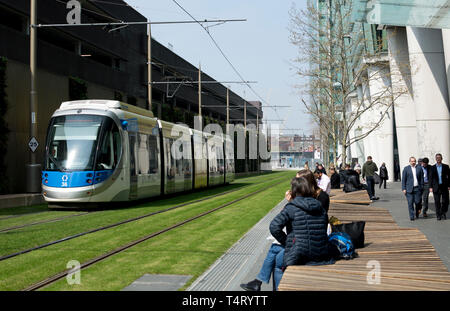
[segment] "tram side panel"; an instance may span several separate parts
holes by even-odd
[[[163,140],[163,145],[164,147],[163,154],[165,166],[164,170],[165,178],[164,190],[166,194],[191,190],[192,189],[193,171],[193,167],[191,139],[188,128],[173,124],[164,121],[160,121],[162,126]]]
[[[207,142],[202,132],[197,131],[193,130],[193,141],[195,169],[194,188],[197,189],[204,188],[208,186],[208,177],[207,154]]]
[[[209,176],[209,185],[211,186],[224,184],[224,177],[225,171],[224,162],[223,141],[221,137],[217,136],[208,137],[207,146],[208,144]]]
[[[229,183],[235,180],[235,168],[234,153],[234,149],[233,142],[229,136],[226,136],[225,141],[224,139],[225,160],[225,183]]]
[[[134,163],[135,169],[130,171],[130,177],[137,176],[137,191],[136,198],[140,199],[152,197],[160,195],[161,167],[161,162],[159,148],[159,132],[156,119],[144,118],[138,118],[138,130],[135,137],[134,146],[131,150],[135,157]],[[130,199],[134,199],[133,194],[134,189],[133,180],[131,180],[130,187]]]

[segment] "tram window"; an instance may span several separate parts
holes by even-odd
[[[138,146],[138,164],[139,162],[138,169],[139,167],[138,172],[139,175],[144,174],[148,174],[149,170],[149,161],[148,140],[148,136],[145,134],[138,134],[139,139]]]
[[[210,173],[214,173],[217,172],[217,164],[216,151],[214,147],[214,145],[212,145],[209,150],[210,150],[209,154],[208,152],[209,160]]]
[[[191,162],[192,154],[191,155],[192,150],[190,145],[189,143],[191,142],[184,141],[183,144],[183,169],[184,177],[186,178],[190,178],[192,175],[192,160]]]
[[[98,159],[97,164],[97,169],[102,170],[109,170],[114,168],[114,157],[113,142],[113,138],[112,134],[109,130],[104,137],[102,145],[99,151]]]
[[[101,147],[99,150],[97,161],[97,170],[110,170],[115,169],[119,159],[121,150],[121,140],[119,131],[115,123],[112,123],[112,128],[104,135]]]
[[[122,147],[122,141],[118,127],[114,124],[113,127],[112,133],[113,137],[114,153],[114,166],[117,165],[120,158]]]
[[[157,137],[153,135],[149,135],[149,141],[148,145],[149,149],[149,173],[152,174],[157,174],[158,172],[158,157],[159,151]]]
[[[217,163],[218,167],[218,171],[222,174],[224,173],[224,162],[223,151],[222,147],[218,146],[216,147]]]
[[[169,180],[174,178],[176,173],[175,162],[174,158],[171,155],[171,148],[173,141],[172,139],[168,138],[164,138],[165,143],[166,159],[167,160],[166,162],[167,176]]]

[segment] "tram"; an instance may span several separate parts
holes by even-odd
[[[117,101],[105,100],[81,100],[64,102],[51,118],[47,133],[42,183],[43,195],[49,206],[76,206],[81,202],[84,206],[88,203],[120,202],[138,200],[163,195],[224,184],[233,181],[235,173],[234,150],[232,141],[227,135],[213,135],[195,130],[179,124],[175,124],[154,118],[153,112]]]

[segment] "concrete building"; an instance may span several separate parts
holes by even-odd
[[[314,170],[314,163],[316,162],[323,163],[320,159],[320,147],[321,143],[319,138],[314,135],[290,135],[285,134],[276,138],[278,143],[274,150],[271,151],[271,162],[273,168],[300,168],[304,166],[307,161],[310,169]]]
[[[147,87],[147,25],[134,25],[114,31],[106,27],[85,27],[39,28],[37,32],[37,92],[38,96],[37,115],[38,133],[36,138],[39,144],[36,151],[38,164],[42,162],[45,148],[45,136],[50,117],[63,101],[87,98],[94,99],[115,99],[144,108],[148,108]],[[7,152],[3,159],[6,164],[6,177],[8,181],[7,189],[0,189],[0,192],[19,193],[26,191],[26,165],[29,161],[30,150],[28,146],[30,139],[30,71],[29,67],[30,41],[29,31],[30,19],[30,0],[0,0],[0,56],[5,59],[6,69],[5,73],[8,108],[6,114],[0,116],[7,123],[9,130]],[[177,84],[153,84],[153,98],[152,107],[154,115],[171,122],[182,122],[193,127],[193,119],[198,113],[198,85],[186,82],[198,80],[198,68],[188,62],[155,40],[152,40],[152,81],[180,82]],[[120,0],[83,2],[81,18],[82,23],[92,23],[126,21],[140,21],[147,22],[146,18]],[[204,118],[204,124],[215,122],[225,125],[227,88],[219,83],[202,85],[202,114]],[[37,2],[37,24],[50,24],[67,23],[66,16],[70,10],[66,9],[66,1],[41,0]],[[230,90],[230,120],[244,120],[244,99]],[[249,104],[246,108],[248,123],[255,123],[263,118],[261,106]],[[202,72],[202,81],[216,81],[211,77]],[[243,123],[243,121],[232,121],[229,123]]]
[[[369,24],[385,31],[388,44],[388,59],[394,104],[393,111],[392,126],[395,126],[395,138],[394,144],[398,149],[398,158],[401,168],[407,165],[410,156],[430,158],[431,163],[434,163],[435,153],[442,153],[445,163],[450,161],[450,112],[449,103],[450,59],[450,27],[450,9],[447,1],[441,0],[429,2],[411,0],[407,5],[403,5],[393,0],[374,1],[354,0],[353,21]],[[368,145],[377,150],[392,150],[392,141],[380,140],[371,141],[368,136]],[[406,88],[408,92],[403,92],[398,96],[400,88]]]

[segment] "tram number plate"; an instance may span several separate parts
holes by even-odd
[[[61,187],[68,187],[68,177],[67,175],[63,175],[62,178]]]

